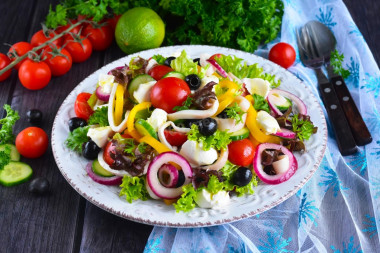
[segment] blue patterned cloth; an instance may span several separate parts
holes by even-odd
[[[145,252],[263,252],[267,253],[292,252],[331,252],[335,253],[380,252],[380,247],[378,229],[380,222],[380,104],[380,71],[362,35],[353,21],[342,0],[284,0],[285,8],[281,33],[278,39],[258,50],[256,54],[266,57],[271,46],[280,41],[289,43],[297,50],[295,29],[311,20],[318,20],[328,26],[334,33],[338,41],[337,50],[345,56],[344,66],[352,72],[346,82],[357,105],[373,137],[373,142],[361,148],[356,155],[341,157],[332,131],[329,125],[329,135],[326,153],[320,167],[308,183],[295,195],[276,207],[259,215],[229,224],[205,228],[183,229],[154,227],[146,245]],[[318,98],[317,81],[314,71],[303,66],[298,57],[295,64],[289,70],[309,85]]]

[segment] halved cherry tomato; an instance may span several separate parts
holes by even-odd
[[[89,39],[92,45],[93,49],[93,50],[97,50],[99,51],[107,49],[111,44],[114,38],[114,34],[111,27],[108,23],[104,24],[104,23],[95,27],[94,26],[90,24],[85,27],[83,31],[83,35]]]
[[[33,49],[33,47],[30,43],[26,42],[18,42],[11,46],[11,47],[8,52],[8,57],[13,61],[15,60],[18,55],[19,57],[25,54],[29,51]],[[26,59],[23,60],[15,65],[15,69],[18,70],[21,65]]]
[[[169,143],[170,145],[175,146],[182,146],[183,143],[187,141],[187,135],[184,133],[174,131],[170,130],[164,130],[164,134],[166,139]]]
[[[40,128],[36,127],[28,127],[19,133],[16,138],[15,144],[18,151],[22,156],[29,158],[37,158],[43,155],[46,151],[48,147],[48,137],[44,130]]]
[[[155,108],[159,108],[164,110],[168,113],[172,113],[175,106],[182,106],[182,105],[190,94],[190,90],[189,87],[185,81],[179,78],[173,77],[169,77],[157,81],[153,87],[152,87],[150,96],[152,104]]]
[[[229,152],[228,159],[231,163],[241,166],[247,166],[251,164],[252,164],[255,152],[255,148],[251,141],[248,139],[244,139],[242,140],[234,141],[229,144],[228,147]]]
[[[279,43],[272,47],[269,53],[269,60],[275,63],[276,63],[284,68],[288,68],[294,64],[296,57],[296,53],[293,47],[289,44],[282,42]]]
[[[156,65],[149,70],[148,74],[152,76],[157,81],[161,79],[168,73],[175,70],[165,65]]]
[[[4,54],[0,53],[0,70],[1,70],[7,66],[11,63],[11,60]],[[11,74],[11,69],[7,71],[4,74],[0,75],[0,81],[3,81],[7,79]]]
[[[72,65],[72,58],[70,54],[67,50],[63,48],[60,49],[53,49],[49,47],[44,50],[43,55],[43,56],[47,58],[44,60],[48,65],[51,70],[52,75],[55,76],[59,76],[63,75],[69,71]],[[55,55],[59,52],[57,51],[60,50],[61,55]]]
[[[52,38],[56,35],[54,32],[49,32],[49,33],[45,35],[45,34],[42,29],[41,29],[32,36],[31,41],[31,45],[34,47],[36,47],[44,43]],[[61,38],[55,39],[52,43],[58,46],[62,46],[63,39]]]
[[[75,103],[74,108],[76,116],[83,119],[88,120],[89,118],[93,113],[94,112],[90,106],[87,102],[91,95],[90,93],[87,93],[83,92],[85,93],[80,93],[77,97]]]
[[[116,152],[116,145],[111,141],[109,141],[106,146],[103,153],[103,158],[105,162],[109,165],[112,165],[114,163],[114,159],[112,158],[111,157],[111,153],[115,154]]]
[[[48,85],[51,79],[51,71],[48,65],[44,62],[40,62],[34,61],[30,59],[26,59],[22,64],[19,69],[18,75],[21,83],[25,88],[32,90],[38,90],[43,88]]]

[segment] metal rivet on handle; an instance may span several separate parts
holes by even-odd
[[[329,88],[325,88],[324,91],[326,93],[328,93],[332,90]]]
[[[343,83],[340,81],[336,81],[336,85],[341,85]]]
[[[333,110],[337,109],[337,105],[334,104],[329,107]]]
[[[342,101],[348,101],[349,99],[349,97],[348,96],[344,96],[342,99],[344,100]]]

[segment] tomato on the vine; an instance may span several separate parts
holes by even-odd
[[[228,147],[229,152],[228,159],[230,162],[236,165],[243,166],[247,166],[251,164],[252,164],[255,152],[255,148],[251,141],[248,139],[244,139],[242,140],[234,141],[229,144]]]
[[[29,51],[33,49],[33,47],[30,43],[26,42],[19,42],[12,45],[8,52],[8,55],[11,60],[12,61],[16,60],[16,58],[21,56],[25,54]],[[17,70],[19,69],[21,65],[26,59],[23,60],[15,65],[15,69]]]
[[[164,134],[166,139],[169,143],[170,145],[175,146],[181,146],[187,141],[187,137],[186,133],[183,133],[171,130],[164,130]]]
[[[49,47],[44,50],[43,55],[46,59],[43,61],[46,62],[50,69],[53,76],[59,76],[63,75],[68,72],[71,68],[72,64],[72,58],[70,54],[66,49],[62,48],[53,48],[53,49]]]
[[[11,60],[4,54],[0,53],[0,70],[4,69],[7,66],[11,63]],[[11,69],[7,71],[1,75],[0,76],[0,81],[3,81],[7,79],[11,74]]]
[[[22,63],[22,64],[19,70],[18,75],[21,83],[25,88],[33,90],[38,90],[44,88],[49,82],[51,78],[51,71],[48,65],[44,62],[42,62],[34,61],[30,59],[26,59],[26,61]]]
[[[272,47],[269,53],[269,60],[283,67],[284,68],[288,68],[294,64],[296,57],[296,53],[293,47],[289,44],[282,42],[281,42]]]
[[[89,118],[93,113],[94,112],[90,106],[87,101],[92,96],[90,95],[92,94],[83,92],[78,95],[75,102],[74,107],[75,112],[76,116],[83,119],[88,120]]]
[[[72,24],[75,24],[79,21],[75,20],[69,20],[71,21],[67,24],[63,26],[59,26],[59,27],[55,29],[55,32],[58,34],[60,34],[69,28]],[[80,31],[82,27],[82,25],[79,25],[73,28],[69,31],[70,33],[79,34]],[[63,37],[68,36],[72,36],[69,34],[67,34]]]
[[[37,158],[43,155],[46,151],[48,147],[48,137],[44,130],[40,128],[36,127],[28,127],[19,133],[16,138],[15,144],[18,151],[22,156],[29,158]]]
[[[151,90],[150,98],[153,106],[164,110],[168,113],[172,113],[175,106],[182,106],[182,105],[190,94],[190,90],[189,87],[185,81],[179,78],[173,77],[169,77],[160,80],[155,83]]]
[[[148,74],[152,76],[157,81],[161,79],[168,73],[174,71],[172,68],[165,65],[155,65],[149,70]]]
[[[116,25],[121,16],[122,15],[116,15],[116,14],[112,17],[107,19],[106,22],[108,22],[108,23],[111,27],[113,31],[115,31]]]
[[[114,33],[112,30],[111,26],[107,23],[101,23],[103,24],[95,25],[95,26],[90,24],[85,27],[83,31],[83,35],[89,39],[91,43],[94,50],[98,50],[99,51],[107,49],[111,44],[114,38]]]
[[[31,45],[34,47],[36,47],[42,44],[51,39],[56,35],[55,33],[50,31],[45,34],[43,30],[41,29],[32,36],[31,41]],[[61,38],[59,38],[51,42],[57,46],[62,46],[63,39]]]
[[[92,53],[92,45],[90,41],[86,38],[82,36],[79,37],[74,39],[70,36],[71,38],[67,39],[66,37],[65,41],[65,45],[66,43],[65,49],[71,54],[73,62],[77,63],[86,61],[91,55]]]

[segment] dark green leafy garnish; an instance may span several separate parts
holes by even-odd
[[[341,75],[344,79],[348,77],[351,74],[349,70],[345,69],[342,65],[344,60],[344,56],[343,54],[339,54],[339,53],[336,48],[335,50],[331,52],[331,56],[330,61],[331,66],[333,67],[334,73]]]
[[[13,131],[13,127],[17,120],[20,118],[18,112],[11,109],[10,105],[6,104],[5,103],[3,107],[6,112],[6,117],[0,119],[0,123],[1,127],[0,132],[0,144],[2,144],[13,143],[14,139]]]
[[[79,127],[70,132],[68,137],[65,142],[65,145],[70,149],[76,152],[81,153],[82,153],[82,145],[88,141],[89,139],[89,137],[87,135],[89,128],[89,126],[84,126],[86,127]]]
[[[302,141],[304,140],[308,140],[311,136],[311,135],[317,131],[317,129],[310,120],[309,116],[299,114],[295,114],[297,115],[294,115],[292,119],[291,118],[293,132],[295,132],[296,133],[298,138]]]
[[[258,110],[263,110],[269,113],[270,113],[270,109],[268,104],[264,97],[257,94],[253,94],[254,102],[253,106],[255,110],[260,111]]]
[[[88,125],[99,125],[100,127],[109,126],[108,115],[108,106],[103,106],[98,108],[97,108],[93,114],[90,117],[88,121]]]

